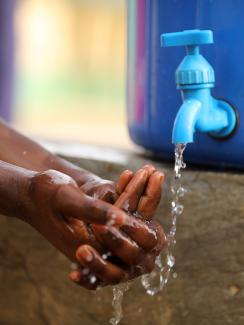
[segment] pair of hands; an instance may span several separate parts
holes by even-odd
[[[152,219],[161,197],[161,186],[164,176],[152,166],[145,166],[134,174],[130,170],[122,173],[117,184],[97,178],[91,180],[79,187],[71,177],[57,171],[53,170],[35,174],[30,180],[28,197],[25,207],[24,215],[26,220],[57,248],[73,262],[78,263],[78,268],[70,272],[69,276],[71,280],[89,289],[95,289],[100,286],[122,282],[151,271],[154,267],[155,259],[162,249],[165,242],[165,238],[162,227]]]

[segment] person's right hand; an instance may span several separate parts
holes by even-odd
[[[24,206],[24,210],[21,217],[40,232],[44,237],[73,262],[77,261],[75,254],[77,248],[83,244],[88,244],[102,252],[101,245],[90,231],[89,224],[103,224],[112,223],[115,227],[124,224],[129,218],[125,212],[118,208],[104,201],[92,198],[81,191],[75,181],[70,177],[64,174],[54,170],[47,170],[49,171],[34,174],[30,179]]]
[[[149,272],[154,268],[155,259],[162,249],[165,243],[165,237],[162,227],[156,222],[151,220],[159,203],[161,194],[161,185],[164,177],[163,174],[157,171],[151,166],[146,166],[133,175],[131,171],[126,171],[121,175],[116,189],[119,196],[115,204],[126,211],[132,217],[125,224],[118,229],[107,226],[92,225],[92,230],[102,247],[108,249],[104,252],[109,252],[109,257],[104,259],[100,251],[89,245],[81,245],[77,250],[76,255],[81,267],[70,272],[70,278],[75,282],[89,289],[95,289],[100,286],[119,283]],[[92,279],[96,281],[90,281],[90,275],[93,275]]]

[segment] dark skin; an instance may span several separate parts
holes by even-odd
[[[164,235],[161,226],[152,220],[160,199],[163,175],[151,166],[147,166],[133,174],[130,170],[122,173],[117,184],[103,179],[68,162],[52,154],[34,142],[8,127],[4,122],[0,122],[0,135],[1,139],[0,148],[0,180],[0,213],[19,218],[29,223],[60,251],[72,261],[78,263],[79,269],[70,272],[70,279],[89,289],[94,289],[99,285],[115,284],[135,277],[152,270],[156,256],[164,246]],[[84,268],[96,276],[96,281],[91,284],[89,280],[89,274],[84,274]],[[112,255],[106,260],[102,259],[103,254],[109,251]]]
[[[136,217],[132,216],[132,221],[128,224],[122,225],[119,229],[112,227],[101,225],[92,225],[92,230],[103,249],[100,250],[88,245],[81,245],[76,252],[77,259],[82,267],[70,273],[70,278],[74,281],[90,289],[96,289],[97,286],[103,286],[107,284],[114,284],[128,280],[145,273],[151,272],[154,267],[155,259],[165,244],[165,238],[161,226],[152,219],[158,204],[160,196],[161,183],[163,179],[162,174],[156,171],[151,167],[144,167],[143,169],[139,170],[125,186],[115,204],[121,208],[125,206],[129,214],[141,213]],[[89,281],[89,276],[81,271],[88,269],[96,276],[96,282],[91,284]],[[126,174],[133,174],[129,171],[125,171],[121,176],[117,186],[118,193],[120,193],[119,187],[121,183],[120,182]],[[106,260],[100,258],[106,247],[105,252],[110,252],[112,255]],[[155,194],[156,200],[152,200],[151,194]],[[143,209],[147,201],[147,209]],[[114,257],[117,258],[114,264]],[[152,170],[150,174],[149,168]]]

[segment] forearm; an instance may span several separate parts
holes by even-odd
[[[4,121],[0,120],[0,160],[7,162],[14,165],[33,170],[38,171],[44,171],[48,169],[55,169],[69,175],[80,185],[82,185],[89,180],[98,177],[93,174],[76,166],[73,164],[51,153],[47,150],[35,142],[19,133],[7,125]]]
[[[0,161],[0,213],[10,217],[17,217],[23,219],[25,214],[25,207],[28,206],[28,190],[31,178],[35,175],[35,172],[28,170]]]

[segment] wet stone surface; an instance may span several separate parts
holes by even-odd
[[[182,176],[183,185],[188,191],[182,200],[184,204],[184,212],[177,222],[177,243],[174,250],[176,261],[173,271],[177,273],[175,280],[171,277],[167,286],[160,295],[153,297],[147,296],[138,279],[125,295],[123,307],[124,317],[120,324],[161,325],[207,325],[244,324],[244,174],[204,171],[187,169]],[[29,226],[17,220],[0,217],[0,325],[48,324],[53,325],[83,325],[107,324],[112,314],[111,300],[112,296],[111,288],[100,290],[96,295],[71,283],[67,278],[69,262]],[[151,161],[144,157],[126,152],[119,152],[117,158],[106,161],[106,157],[96,160],[88,156],[72,159],[78,164],[104,177],[116,180],[120,172],[126,168],[136,169]],[[173,166],[154,162],[158,168],[166,173],[166,183],[162,202],[157,217],[167,230],[170,222],[170,204],[171,200],[170,185]]]

